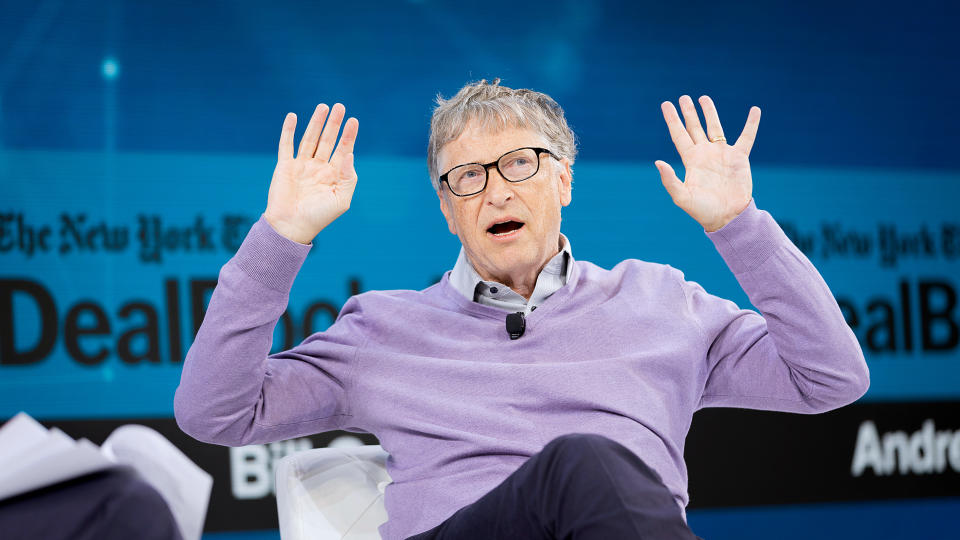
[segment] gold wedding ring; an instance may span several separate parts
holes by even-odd
[[[711,138],[710,137],[709,142],[713,142],[726,141],[726,139],[724,136],[721,136],[717,137]]]

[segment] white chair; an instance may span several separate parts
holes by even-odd
[[[380,540],[378,527],[388,519],[383,500],[384,489],[391,479],[387,473],[385,464],[388,454],[380,445],[312,449],[289,455],[280,460],[276,466],[276,493],[281,539],[286,540]]]

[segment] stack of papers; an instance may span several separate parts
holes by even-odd
[[[57,428],[47,429],[22,411],[15,416],[0,428],[0,500],[89,473],[117,465],[103,454],[98,447],[86,439],[74,440]]]
[[[150,484],[157,490],[167,503],[185,540],[200,539],[212,485],[212,477],[197,466],[169,441],[153,429],[139,425],[125,425],[115,429],[100,448],[86,439],[74,440],[56,427],[49,430],[25,413],[20,412],[0,428],[0,500],[87,474],[121,465],[131,466]]]

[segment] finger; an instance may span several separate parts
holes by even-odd
[[[664,101],[661,105],[661,109],[672,139],[678,151],[682,155],[686,149],[693,146],[694,144],[687,131],[683,126],[675,107],[670,101]]]
[[[711,98],[706,95],[699,97],[699,102],[701,106],[706,124],[708,140],[712,141],[724,135],[715,105]]]
[[[671,197],[675,204],[683,208],[687,198],[687,192],[683,182],[679,179],[670,165],[663,161],[657,160],[655,165],[660,173],[662,182],[668,193]]]
[[[289,112],[285,117],[282,127],[278,150],[278,160],[293,159],[293,146],[294,134],[297,120],[296,116],[293,112]]]
[[[759,107],[753,106],[750,110],[743,130],[741,134],[734,145],[735,149],[743,151],[748,157],[755,140],[761,115],[761,111]]]
[[[699,117],[692,99],[688,95],[684,95],[679,98],[680,107],[684,117],[685,125],[687,131],[695,144],[706,142],[707,138],[700,123]]]
[[[326,124],[321,135],[314,157],[324,161],[329,161],[345,112],[343,104],[337,103],[332,108]]]
[[[358,131],[358,120],[352,117],[347,120],[344,126],[342,134],[336,148],[330,161],[333,164],[340,166],[346,166],[342,163],[347,155],[352,155]]]
[[[303,156],[307,158],[312,158],[316,149],[321,130],[329,110],[327,105],[322,103],[317,105],[306,128],[301,140],[297,155],[299,157]]]
[[[351,153],[346,155],[340,160],[339,165],[340,172],[342,177],[347,178],[356,178],[356,173],[354,169],[354,154]]]

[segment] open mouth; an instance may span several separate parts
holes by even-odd
[[[512,221],[513,220],[495,224],[486,230],[495,236],[506,236],[520,229],[524,226],[524,222]]]

